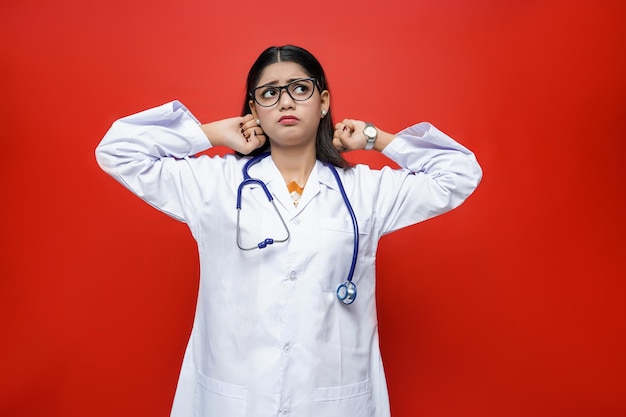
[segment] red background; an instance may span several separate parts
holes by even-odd
[[[247,70],[260,51],[272,44],[296,43],[312,51],[324,65],[331,83],[334,116],[365,119],[393,132],[420,120],[430,121],[475,151],[484,169],[484,181],[461,209],[383,238],[379,253],[379,306],[381,339],[394,416],[626,416],[625,268],[624,123],[626,119],[625,2],[615,1],[390,0],[383,2],[355,0],[300,3],[243,1],[35,1],[7,0],[0,7],[2,119],[1,205],[2,239],[0,291],[0,416],[167,416],[194,311],[198,272],[195,244],[186,227],[146,206],[99,170],[93,155],[95,147],[114,119],[178,98],[204,121],[239,115]],[[359,151],[349,157],[378,166],[386,161],[380,156]]]

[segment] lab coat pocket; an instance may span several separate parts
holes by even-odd
[[[324,292],[335,292],[340,284],[346,281],[349,272],[353,257],[355,236],[353,223],[350,219],[338,218],[320,218],[317,247],[320,262],[319,265],[324,265],[324,270],[317,277]],[[357,262],[363,259],[363,248],[368,247],[367,241],[368,241],[371,229],[371,223],[361,221],[358,223],[359,235],[359,252]],[[358,279],[356,276],[353,281],[358,284]]]
[[[195,413],[196,417],[222,416],[237,417],[245,417],[247,395],[247,388],[242,386],[227,383],[215,380],[205,375],[201,372],[198,372],[198,383],[196,407]]]
[[[373,412],[371,388],[369,379],[358,383],[334,387],[316,388],[313,406],[313,416],[322,416],[326,417],[337,416],[364,417],[371,417]]]

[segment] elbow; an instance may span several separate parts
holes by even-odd
[[[94,155],[96,160],[96,161],[100,167],[100,168],[104,169],[103,167],[105,158],[103,149],[102,148],[102,144],[99,144],[95,149]]]
[[[461,204],[475,192],[482,180],[483,174],[481,167],[476,161],[473,166],[474,169],[470,172],[468,172],[463,175],[457,180],[456,191],[458,202],[457,206]]]
[[[473,159],[473,171],[469,176],[469,180],[471,184],[471,189],[470,194],[473,193],[481,182],[483,177],[483,172],[482,168],[478,162],[474,157]]]
[[[445,211],[454,209],[464,203],[475,191],[482,180],[483,174],[482,169],[475,159],[465,169],[453,175],[446,175],[435,179],[436,186],[440,191],[439,195],[441,199],[439,203]]]
[[[460,166],[461,169],[456,170],[455,181],[456,185],[455,187],[459,192],[464,200],[472,194],[476,190],[483,178],[483,171],[474,154],[470,154],[465,160],[465,163]]]
[[[96,148],[94,153],[96,161],[99,167],[105,172],[110,174],[114,165],[111,154],[107,149],[106,145],[101,142]]]

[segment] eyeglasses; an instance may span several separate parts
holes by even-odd
[[[315,90],[316,80],[313,78],[304,78],[295,80],[283,86],[263,85],[256,88],[250,91],[250,95],[259,106],[266,107],[270,107],[276,104],[280,99],[283,90],[285,90],[287,93],[294,101],[299,102],[305,101],[312,97]]]

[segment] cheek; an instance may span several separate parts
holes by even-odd
[[[264,121],[268,122],[271,120],[270,115],[271,113],[270,108],[260,107],[261,106],[256,106],[256,114],[258,118],[261,122],[262,125]]]

